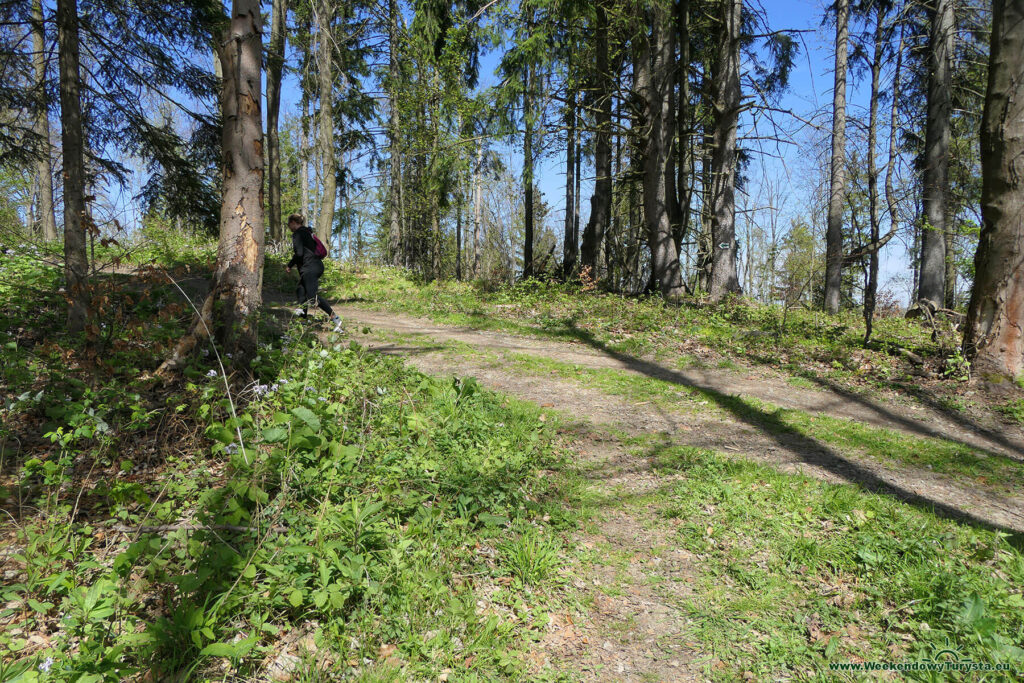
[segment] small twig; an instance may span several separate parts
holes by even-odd
[[[238,532],[257,531],[258,527],[222,524],[205,525],[192,523],[179,523],[175,524],[144,526],[115,525],[110,528],[116,531],[128,533],[163,533],[183,530],[192,531],[233,531]],[[281,525],[275,525],[268,528],[268,532],[283,533],[288,531],[288,527]]]

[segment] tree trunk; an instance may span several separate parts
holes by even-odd
[[[476,163],[474,169],[474,200],[473,255],[472,278],[475,279],[479,277],[482,246],[482,188],[483,138],[477,142]]]
[[[826,260],[824,306],[826,311],[833,314],[839,311],[842,280],[843,252],[842,225],[846,188],[845,130],[846,126],[846,90],[848,55],[849,0],[836,0],[836,29],[834,75],[832,141],[829,198],[826,235]]]
[[[668,92],[674,87],[673,66],[675,30],[667,11],[659,5],[652,7],[652,26],[649,40],[642,40],[634,68],[635,87],[645,102],[645,139],[643,158],[643,195],[644,217],[648,244],[651,254],[651,280],[666,300],[680,299],[683,291],[677,250],[670,213],[670,196],[674,191],[674,172],[670,173],[669,162],[674,134],[673,101]]]
[[[874,37],[874,53],[871,65],[871,80],[869,106],[868,148],[867,152],[870,230],[870,239],[873,244],[880,240],[878,174],[876,159],[876,147],[878,122],[879,86],[884,44],[884,30],[885,10],[879,5],[876,9],[876,23]],[[868,270],[864,297],[865,345],[871,340],[873,317],[876,303],[879,257],[877,249],[869,254]]]
[[[334,4],[325,0],[319,4],[319,11],[315,17],[318,38],[317,57],[317,72],[320,110],[319,119],[319,154],[322,165],[322,189],[321,200],[316,223],[316,234],[325,245],[329,242],[333,228],[337,190],[337,167],[334,145],[335,136],[333,103],[334,99],[334,64],[331,33],[333,28]]]
[[[575,202],[575,165],[576,109],[576,90],[570,90],[568,94],[569,104],[567,105],[566,120],[567,135],[566,140],[566,174],[565,197],[565,212],[563,246],[563,278],[568,280],[575,270],[577,257],[574,240],[575,232],[575,218],[574,214]]]
[[[611,171],[612,85],[608,59],[609,42],[608,38],[609,28],[605,2],[597,3],[595,32],[596,48],[596,101],[598,109],[596,113],[595,150],[595,187],[591,202],[590,216],[582,237],[581,254],[581,267],[588,268],[590,277],[596,279],[598,275],[598,262],[601,246],[611,218],[611,198],[612,188]]]
[[[56,17],[58,32],[63,165],[65,285],[68,302],[68,327],[71,332],[79,332],[84,329],[89,309],[88,264],[86,249],[86,217],[83,125],[80,92],[79,46],[77,0],[58,0]]]
[[[269,234],[272,241],[281,241],[284,237],[281,210],[281,178],[279,132],[279,116],[282,78],[287,36],[286,32],[287,0],[272,0],[271,35],[267,61],[267,120],[269,219]]]
[[[235,353],[235,363],[241,367],[255,353],[257,334],[256,314],[261,304],[260,284],[264,257],[263,177],[264,170],[261,99],[262,25],[259,0],[234,0],[228,33],[219,52],[223,76],[221,94],[222,120],[222,182],[223,192],[217,262],[210,291],[189,331],[176,346],[171,356],[161,367],[158,374],[177,369],[198,343],[213,334],[225,350]]]
[[[462,269],[462,246],[463,242],[462,235],[462,214],[463,206],[462,183],[461,173],[458,181],[459,185],[459,192],[457,197],[456,212],[456,280],[461,282],[463,278]]]
[[[923,177],[922,185],[924,222],[921,244],[921,270],[918,298],[942,305],[945,297],[945,270],[946,248],[945,241],[947,196],[949,189],[948,160],[952,104],[951,93],[951,65],[953,45],[953,15],[952,0],[936,0],[931,15],[931,28],[928,53],[929,65]]]
[[[534,208],[534,175],[533,140],[533,107],[534,67],[531,62],[527,67],[523,97],[524,138],[523,167],[522,179],[524,195],[524,226],[523,279],[533,277]]]
[[[679,42],[679,57],[676,69],[676,76],[679,93],[676,114],[678,172],[676,180],[676,196],[679,208],[678,224],[675,228],[674,236],[680,251],[689,229],[690,207],[692,193],[689,180],[691,162],[690,147],[689,101],[690,97],[689,80],[690,54],[689,19],[689,0],[678,0],[676,8],[677,33]]]
[[[45,241],[50,242],[57,239],[54,205],[50,145],[50,132],[46,91],[45,31],[41,0],[32,0],[32,19],[33,63],[35,75],[35,83],[40,95],[40,108],[37,114],[34,129],[41,145],[39,158],[36,164],[36,169],[38,196],[38,217],[41,236]]]
[[[403,261],[401,231],[399,186],[401,181],[401,162],[398,144],[400,120],[397,99],[399,76],[398,53],[398,9],[396,0],[389,0],[389,26],[388,30],[389,52],[388,93],[390,110],[389,131],[390,194],[389,199],[389,246],[391,250],[391,264],[399,267]]]
[[[898,219],[894,180],[898,153],[897,143],[898,121],[903,54],[905,45],[904,40],[905,23],[900,23],[900,38],[897,49],[896,62],[891,89],[891,101],[887,167],[886,171],[885,194],[890,223],[889,232],[894,233],[898,223]]]
[[[300,177],[302,212],[305,216],[308,225],[313,225],[313,217],[311,213],[309,172],[310,156],[309,127],[309,98],[304,87],[301,99],[301,111],[299,149],[298,153],[300,164]]]
[[[718,304],[728,293],[738,293],[740,289],[737,272],[737,258],[738,244],[735,238],[735,183],[738,116],[741,104],[740,67],[740,39],[742,0],[723,0],[723,32],[718,46],[713,77],[713,128],[712,171],[711,280],[709,289],[710,301]]]
[[[966,323],[964,350],[973,361],[975,374],[983,379],[1020,378],[1024,370],[1024,218],[1024,94],[1019,85],[1024,81],[1024,4],[1019,0],[995,0],[993,4],[993,26],[988,74],[988,85],[981,129],[982,197],[983,222],[975,263],[976,276]]]
[[[575,185],[574,192],[573,223],[573,251],[576,255],[578,261],[580,252],[580,224],[581,202],[581,165],[583,154],[581,148],[581,130],[577,125],[573,142],[575,163],[574,176]],[[577,123],[580,118],[577,112]]]

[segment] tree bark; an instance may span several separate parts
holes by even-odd
[[[596,96],[595,167],[595,187],[591,202],[590,216],[583,233],[581,248],[581,268],[589,268],[589,277],[596,279],[598,275],[600,249],[610,222],[612,185],[611,172],[612,85],[608,59],[609,41],[609,28],[605,2],[599,1],[596,8],[595,45],[596,72],[595,77]]]
[[[399,198],[399,189],[401,174],[401,160],[398,141],[399,137],[400,116],[397,101],[399,75],[398,52],[398,9],[396,0],[389,0],[388,10],[389,14],[388,38],[389,44],[388,93],[390,111],[389,124],[389,152],[390,174],[389,217],[389,246],[391,250],[391,264],[398,267],[403,263]]]
[[[939,307],[945,300],[946,208],[949,185],[948,163],[952,104],[951,93],[951,65],[953,45],[953,15],[952,0],[936,0],[931,13],[931,27],[928,54],[929,66],[923,176],[923,214],[924,222],[921,244],[921,269],[918,299],[929,300]]]
[[[56,226],[53,193],[53,185],[50,146],[50,131],[46,91],[46,65],[44,20],[41,0],[32,0],[32,18],[33,62],[35,77],[35,85],[40,95],[40,107],[36,117],[34,131],[40,142],[40,155],[36,164],[38,199],[37,217],[39,221],[39,229],[43,239],[48,242],[54,241],[58,238]]]
[[[86,246],[86,206],[85,197],[84,140],[80,93],[79,45],[77,0],[57,0],[57,19],[59,54],[62,152],[63,160],[65,285],[68,302],[68,328],[72,333],[84,330],[89,309],[88,265]]]
[[[1024,81],[1024,3],[1020,0],[995,0],[993,4],[993,23],[986,98],[981,129],[982,189],[982,211],[983,221],[975,263],[976,276],[965,328],[964,351],[973,362],[975,374],[984,379],[1020,378],[1024,370],[1024,181],[1024,93],[1019,85]]]
[[[741,92],[739,66],[742,0],[722,0],[723,22],[722,35],[718,45],[713,74],[713,100],[712,199],[711,251],[712,259],[709,295],[711,302],[718,303],[728,294],[740,292],[737,270],[737,258],[738,244],[735,238],[735,182],[738,117],[741,104]]]
[[[279,131],[279,118],[282,76],[287,38],[286,28],[287,0],[272,0],[271,35],[267,61],[267,132],[269,216],[269,234],[272,241],[281,241],[284,237],[281,210],[281,177]]]
[[[234,353],[236,364],[242,366],[255,353],[257,333],[256,316],[261,303],[260,285],[264,258],[264,226],[263,191],[264,167],[261,104],[262,26],[259,0],[233,0],[229,28],[219,53],[223,76],[221,95],[222,119],[222,181],[223,193],[217,261],[210,292],[194,319],[190,329],[158,371],[162,374],[177,369],[198,343],[213,335],[223,348]]]
[[[894,182],[898,152],[897,143],[898,121],[903,55],[905,44],[904,39],[905,23],[900,23],[900,38],[897,49],[896,62],[891,89],[891,102],[887,165],[886,170],[885,193],[890,225],[889,230],[890,234],[894,234],[898,223],[897,207]]]
[[[530,63],[526,66],[525,85],[523,98],[524,138],[522,179],[524,196],[524,228],[523,279],[533,277],[534,210],[534,172],[533,143],[533,111],[534,65]]]
[[[325,245],[329,242],[333,228],[337,190],[337,166],[334,147],[335,136],[333,103],[334,99],[334,68],[332,28],[335,4],[327,0],[323,0],[318,4],[319,10],[315,16],[318,41],[316,57],[320,112],[319,117],[319,154],[322,165],[322,193],[316,224],[316,234]]]
[[[689,0],[678,0],[676,8],[677,32],[679,43],[679,57],[676,69],[676,76],[679,92],[676,113],[678,173],[676,180],[676,194],[679,210],[678,222],[674,235],[678,246],[681,250],[689,228],[690,208],[692,192],[689,179],[692,160],[690,153],[690,118],[689,103],[690,97],[689,78],[690,56],[689,15]]]
[[[869,120],[867,162],[869,201],[870,239],[873,244],[880,240],[878,174],[876,158],[880,75],[882,66],[885,11],[881,5],[875,8],[876,16],[876,23],[874,35],[874,52],[871,64],[871,80],[869,104]],[[874,250],[869,256],[867,278],[864,297],[865,344],[869,343],[872,333],[873,317],[876,303],[879,262],[878,250]]]
[[[474,171],[474,198],[473,255],[472,276],[473,280],[479,277],[482,246],[482,190],[483,138],[477,142],[476,160]]]
[[[836,29],[834,73],[832,143],[831,153],[829,198],[826,235],[826,260],[824,306],[826,311],[833,314],[839,311],[842,280],[843,252],[842,225],[846,188],[846,153],[845,146],[846,110],[846,90],[848,55],[849,0],[836,0]]]
[[[648,244],[651,254],[651,281],[665,299],[675,300],[681,297],[683,292],[678,255],[670,213],[670,198],[674,191],[674,172],[670,172],[670,159],[674,134],[673,101],[669,92],[674,86],[674,71],[673,66],[675,29],[668,13],[660,4],[651,9],[652,26],[649,40],[642,40],[634,68],[635,87],[644,100],[646,113],[643,170],[643,195],[644,217]]]
[[[575,202],[575,164],[576,110],[576,93],[574,89],[568,92],[569,103],[566,112],[566,174],[565,197],[565,212],[563,246],[563,278],[568,280],[575,270],[577,257],[575,242],[575,218],[574,214]]]

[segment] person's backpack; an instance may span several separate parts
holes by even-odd
[[[314,252],[316,257],[320,259],[324,259],[328,254],[328,252],[325,246],[318,237],[313,233],[312,236],[315,246]]]

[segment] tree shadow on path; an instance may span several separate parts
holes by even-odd
[[[774,440],[780,447],[793,454],[803,463],[820,468],[848,482],[858,484],[871,492],[895,496],[907,503],[938,515],[992,530],[1001,530],[1011,535],[1011,543],[1020,548],[1024,548],[1024,515],[1012,513],[1013,525],[994,523],[968,511],[950,501],[940,500],[912,491],[901,485],[883,478],[863,465],[843,456],[833,449],[817,440],[794,430],[782,420],[779,414],[754,407],[737,396],[727,395],[712,387],[696,382],[692,378],[654,363],[610,349],[590,333],[571,324],[576,338],[602,353],[614,358],[632,370],[649,377],[693,388],[737,419]]]
[[[994,455],[1011,458],[1019,461],[1024,460],[1024,444],[1010,439],[1005,435],[979,424],[966,416],[952,411],[927,392],[915,387],[902,387],[901,391],[906,391],[936,415],[953,423],[960,429],[973,433],[977,439],[954,438],[942,429],[924,422],[886,410],[870,399],[849,390],[826,378],[803,372],[800,377],[809,381],[849,402],[854,403],[875,414],[883,421],[897,424],[900,428],[926,436],[958,442]],[[755,357],[754,359],[768,364],[767,359]]]

